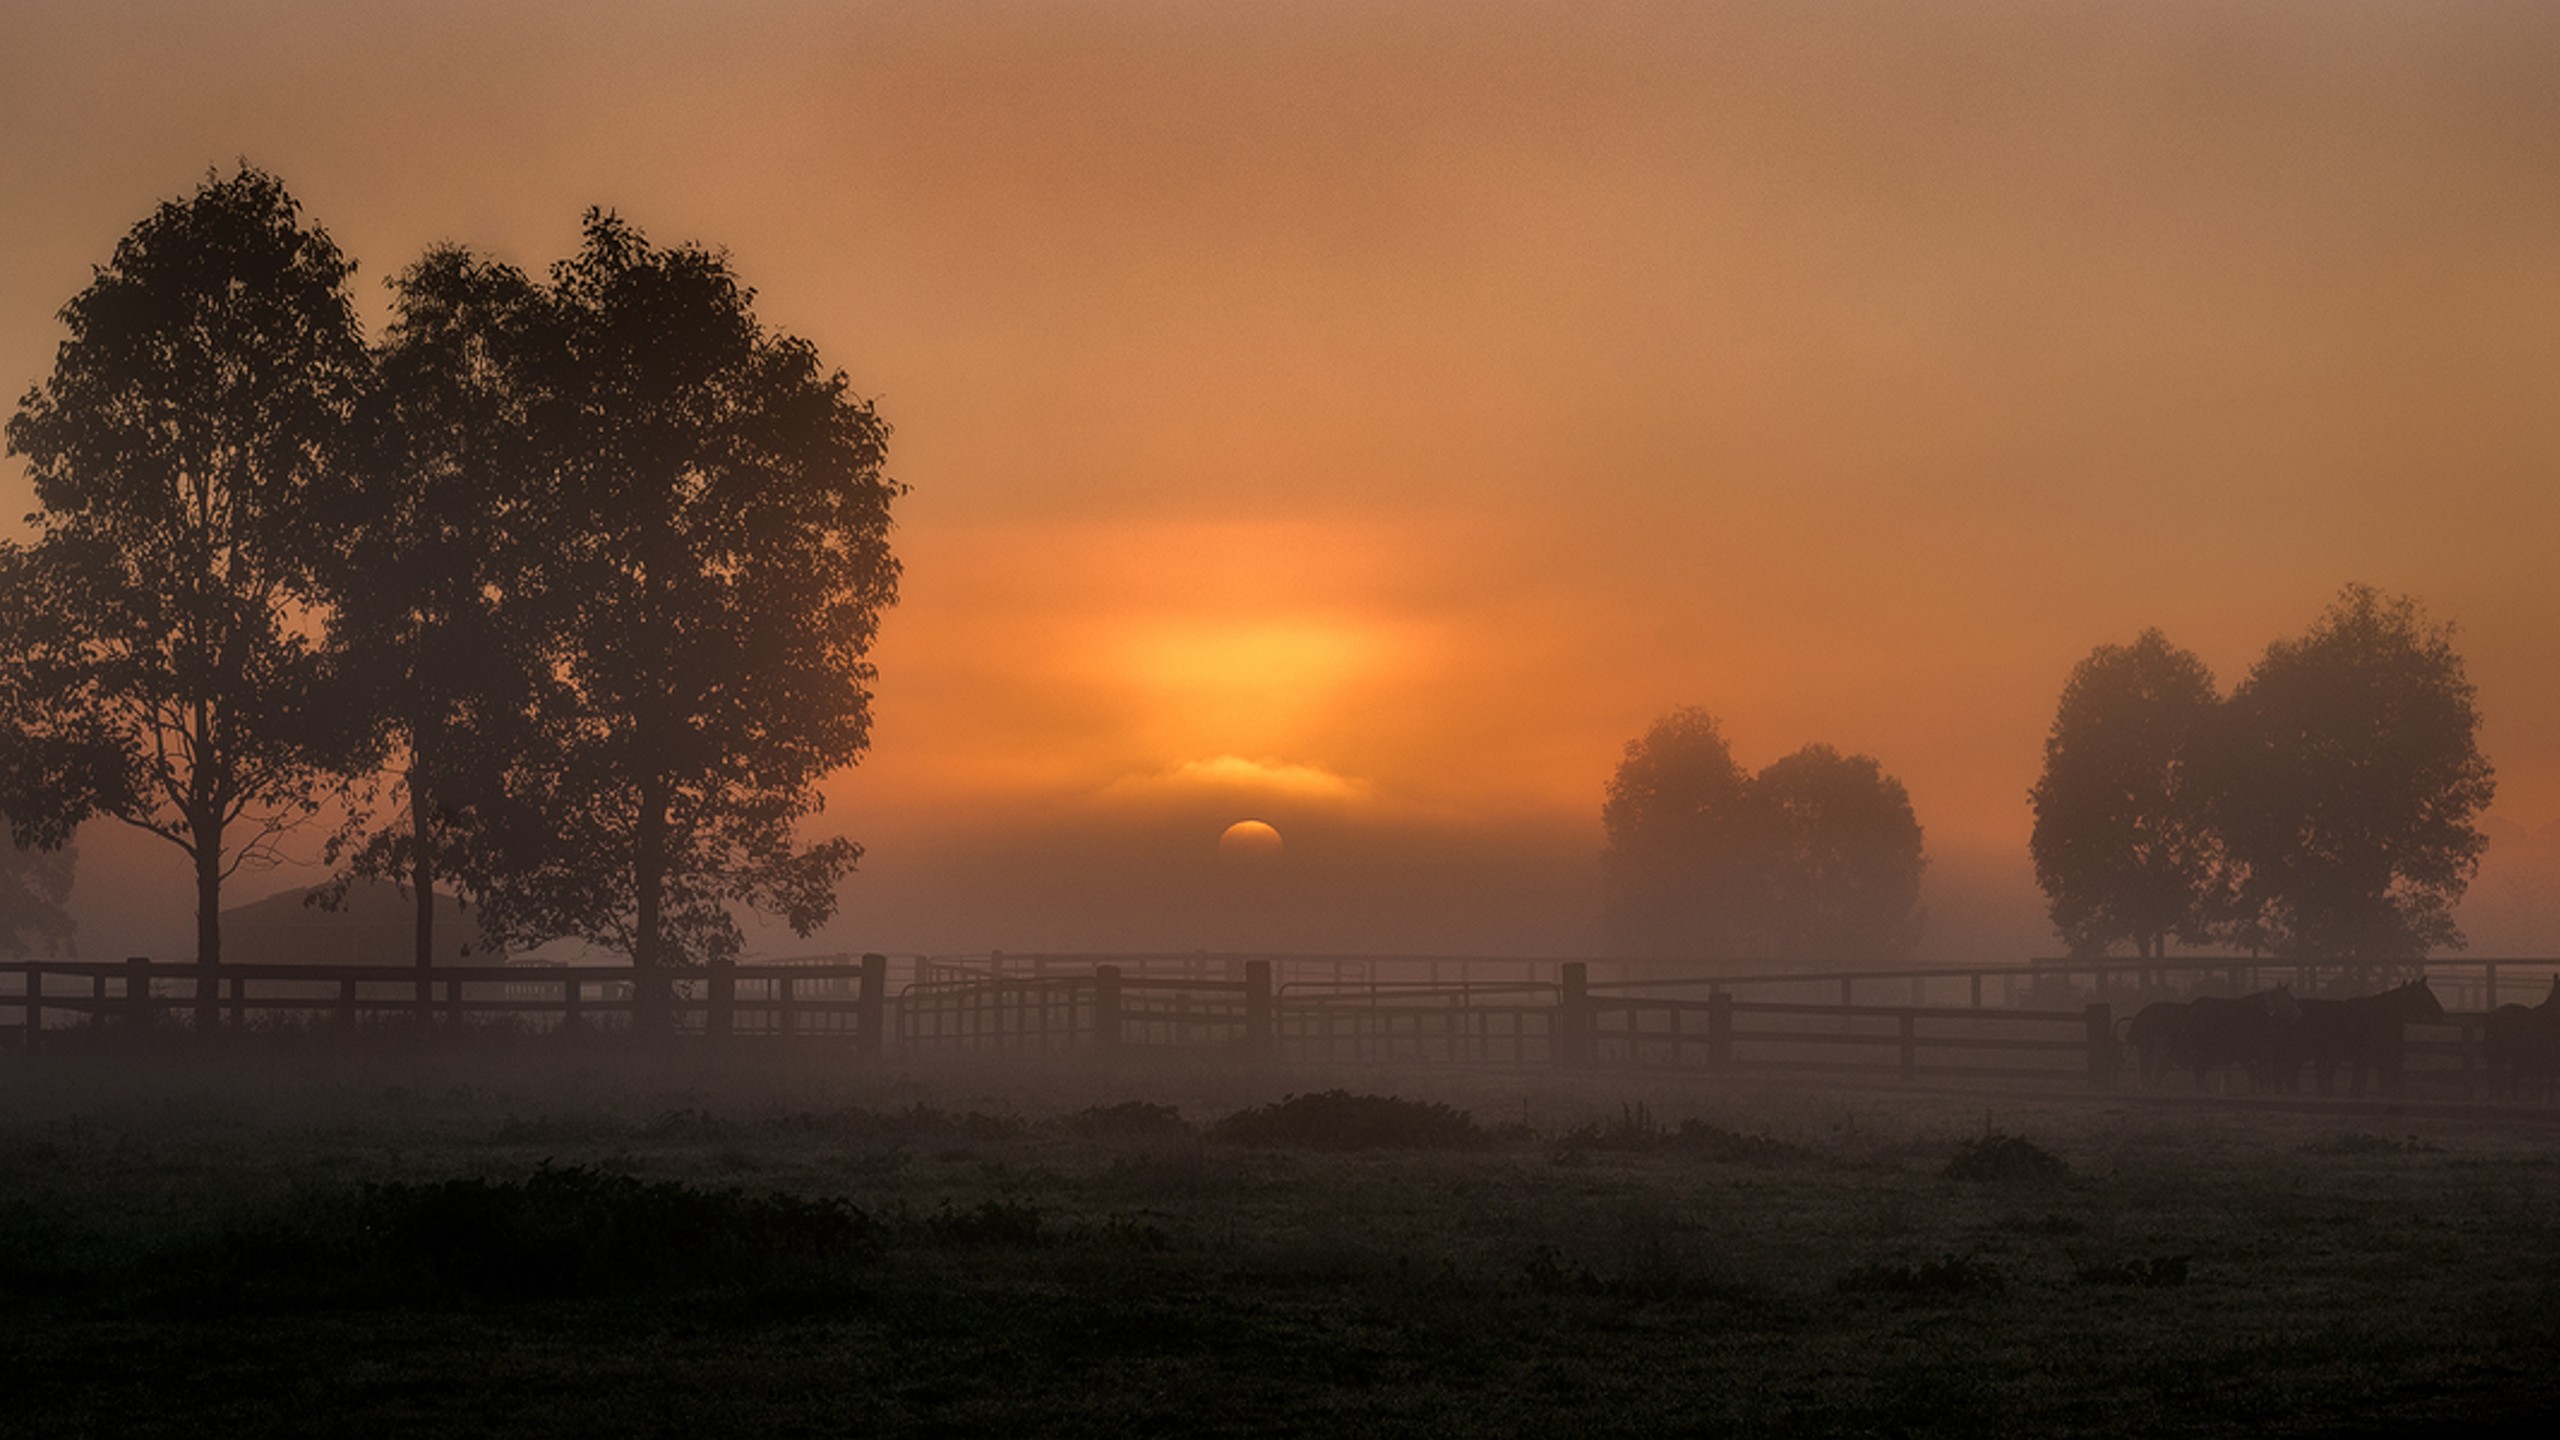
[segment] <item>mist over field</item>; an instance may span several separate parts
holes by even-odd
[[[2560,1412],[2560,1236],[2549,1200],[2560,1078],[2560,8],[2406,0],[2237,7],[1344,0],[431,4],[0,0],[0,1110],[0,1432],[73,1435],[2379,1435],[2491,1430]]]

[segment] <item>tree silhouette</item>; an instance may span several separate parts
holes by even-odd
[[[1699,708],[1683,708],[1666,715],[1629,746],[1604,798],[1606,926],[1609,943],[1617,953],[1663,958],[1801,960],[1898,957],[1917,940],[1922,835],[1903,786],[1872,760],[1814,744],[1750,777],[1737,765],[1715,719]]]
[[[545,535],[545,507],[535,489],[534,414],[542,402],[542,356],[550,335],[548,298],[522,271],[441,246],[393,280],[393,321],[375,356],[376,379],[367,416],[368,459],[335,491],[323,585],[334,609],[331,637],[343,701],[378,724],[396,799],[356,805],[330,850],[346,874],[402,880],[415,904],[414,956],[423,970],[435,955],[434,891],[440,877],[470,891],[488,866],[474,843],[477,817],[494,801],[488,785],[520,747],[541,664],[528,585],[539,569],[531,549]]]
[[[534,697],[524,751],[506,766],[503,801],[484,822],[493,862],[483,915],[498,933],[525,941],[572,934],[628,951],[635,963],[640,1024],[662,1027],[668,966],[734,952],[741,939],[729,905],[764,909],[805,933],[834,913],[836,885],[860,852],[842,837],[798,845],[794,823],[820,810],[819,779],[856,760],[868,742],[869,649],[899,573],[886,543],[896,485],[882,474],[888,429],[803,340],[764,330],[725,256],[696,247],[657,249],[618,217],[590,211],[581,252],[553,269],[555,329],[534,424],[543,458],[540,570],[525,590],[551,682]]]
[[[344,284],[353,267],[272,176],[245,166],[140,221],[60,315],[68,331],[49,380],[28,392],[7,429],[8,450],[27,458],[39,503],[33,544],[0,546],[0,661],[9,671],[0,684],[23,734],[11,741],[5,807],[21,839],[58,844],[86,816],[108,815],[170,841],[194,862],[200,962],[220,960],[220,885],[243,865],[273,859],[276,837],[314,812],[335,745],[309,612],[313,495],[343,463],[368,368]]]
[[[1750,812],[1758,834],[1757,856],[1766,887],[1761,918],[1767,954],[1788,961],[1867,962],[1904,958],[1920,935],[1919,892],[1924,860],[1921,831],[1904,786],[1869,756],[1846,756],[1827,745],[1813,744],[1766,767],[1749,785]]]
[[[2161,957],[2171,937],[2194,943],[2208,938],[2220,853],[2198,764],[2219,700],[2205,663],[2151,628],[2129,645],[2101,645],[2080,663],[2066,682],[2046,744],[2043,772],[2029,794],[2035,817],[2030,850],[2053,923],[2076,954],[2103,954],[2111,942],[2128,942],[2138,956]]]
[[[2486,840],[2473,822],[2495,793],[2492,767],[2478,749],[2475,693],[2446,628],[2428,623],[2413,600],[2350,584],[2303,638],[2275,643],[2231,695],[2215,749],[2216,822],[2236,869],[2241,913],[2234,938],[2295,958],[2387,963],[2423,957],[2430,948],[2464,943],[2451,911],[2476,871]]]
[[[66,908],[74,876],[75,852],[67,846],[50,850],[25,847],[0,841],[0,949],[22,956],[38,946],[48,955],[60,953],[71,939],[74,927]]]
[[[1605,925],[1609,943],[1617,953],[1657,957],[1731,956],[1750,936],[1758,905],[1750,862],[1753,827],[1747,813],[1746,781],[1713,715],[1687,706],[1659,718],[1627,751],[1607,787],[1602,814],[1606,839],[1602,860],[1606,899]]]

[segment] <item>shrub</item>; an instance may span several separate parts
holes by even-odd
[[[925,1234],[936,1243],[959,1247],[1031,1246],[1045,1241],[1045,1216],[1034,1204],[1008,1199],[988,1199],[964,1210],[946,1205],[922,1222]]]
[[[1443,1104],[1372,1095],[1356,1095],[1337,1089],[1316,1094],[1291,1096],[1278,1103],[1240,1111],[1211,1126],[1210,1137],[1224,1142],[1266,1148],[1292,1147],[1324,1150],[1481,1148],[1489,1139],[1469,1114]]]
[[[1969,1255],[1950,1254],[1915,1265],[1875,1262],[1843,1274],[1834,1284],[1840,1293],[1879,1293],[1906,1296],[1930,1296],[1999,1291],[2005,1288],[2006,1278],[1996,1269]]]
[[[2069,1167],[2063,1160],[2026,1139],[1989,1130],[1984,1135],[1960,1145],[1942,1172],[1945,1178],[1963,1181],[2006,1182],[2054,1180],[2068,1175]]]
[[[498,1298],[533,1298],[706,1285],[752,1285],[805,1275],[814,1266],[869,1250],[877,1235],[870,1217],[844,1201],[641,1180],[586,1167],[545,1167],[517,1180],[474,1178],[367,1186],[355,1206],[359,1258],[387,1272],[436,1288]]]
[[[2085,1286],[2135,1286],[2147,1288],[2170,1288],[2182,1286],[2187,1282],[2191,1256],[2176,1255],[2082,1265],[2075,1272],[2076,1281]]]

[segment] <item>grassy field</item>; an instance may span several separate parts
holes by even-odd
[[[19,1434],[1298,1434],[2391,1434],[2560,1406],[2560,1133],[2535,1117],[2354,1107],[2271,1112],[2093,1097],[1960,1097],[1655,1075],[1093,1066],[862,1069],[829,1052],[662,1059],[531,1044],[479,1053],[54,1056],[0,1067],[0,1432]],[[1415,1104],[1273,1103],[1337,1090]]]

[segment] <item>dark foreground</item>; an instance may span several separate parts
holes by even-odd
[[[475,1054],[207,1056],[159,1069],[104,1054],[0,1065],[0,1432],[35,1435],[926,1434],[2390,1434],[2560,1407],[2560,1134],[2523,1115],[2152,1108],[2132,1101],[1960,1099],[1664,1077],[1101,1068],[858,1071],[822,1053],[704,1065],[527,1046]],[[1204,1134],[1232,1112],[1334,1087],[1462,1108],[1475,1134],[1442,1111],[1298,1107]]]

